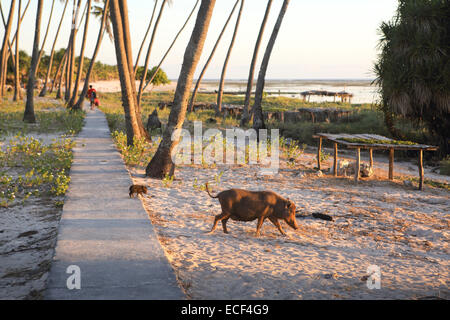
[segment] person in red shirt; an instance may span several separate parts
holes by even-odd
[[[95,105],[95,101],[97,98],[97,94],[95,89],[90,84],[89,89],[87,95],[90,101],[91,110],[93,110]]]

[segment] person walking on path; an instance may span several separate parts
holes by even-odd
[[[90,101],[90,104],[91,110],[94,110],[95,104],[96,99],[97,101],[97,95],[96,90],[92,87],[94,86],[90,85],[89,88],[87,95]]]

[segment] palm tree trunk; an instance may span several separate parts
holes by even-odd
[[[122,17],[120,6],[118,0],[111,0],[111,17],[114,33],[114,40],[117,59],[117,63],[121,85],[122,97],[122,103],[124,108],[127,139],[127,145],[133,145],[135,137],[140,139],[141,133],[136,117],[136,101],[133,91],[130,74],[130,64],[127,55]],[[127,11],[123,13],[127,15]]]
[[[148,80],[145,86],[144,85],[143,91],[145,91],[146,87],[152,82],[159,70],[162,64],[165,60],[165,59],[170,52],[176,41],[181,33],[184,29],[188,23],[194,12],[200,0],[197,0],[194,6],[184,24],[180,29],[169,47],[166,51],[163,57],[159,63],[155,71],[149,81]]]
[[[239,1],[240,0],[237,0],[234,5],[229,15],[215,44],[211,52],[209,57],[202,70],[197,81],[189,103],[189,108],[190,112],[194,112],[194,105],[197,93],[201,82],[205,72],[209,65],[213,57],[222,37],[232,16]]]
[[[9,13],[8,20],[5,27],[5,33],[1,50],[0,59],[0,97],[4,97],[4,85],[6,81],[6,77],[7,67],[6,69],[7,61],[7,51],[9,50],[7,47],[9,43],[9,37],[10,35],[13,22],[14,11],[15,7],[15,0],[12,0],[10,7],[10,11]]]
[[[151,27],[156,10],[158,2],[158,0],[155,0],[154,9],[153,7],[152,15],[145,34],[140,47],[136,60],[134,68],[134,71],[136,74],[139,63],[140,58],[143,48]]]
[[[106,26],[109,6],[109,0],[105,0],[105,4],[104,6],[102,19],[100,28],[97,42],[88,70],[85,77],[85,81],[83,89],[75,106],[74,105],[74,109],[82,109],[82,104],[86,95],[88,91],[90,76],[93,70],[95,63],[96,58],[98,54],[106,28],[104,27]]]
[[[36,121],[34,111],[34,91],[35,79],[37,64],[39,53],[40,31],[42,15],[43,7],[43,0],[38,0],[36,22],[35,29],[35,33],[32,57],[27,86],[27,98],[24,115],[23,121],[30,123],[35,123]]]
[[[21,89],[20,82],[20,78],[19,69],[20,65],[19,52],[19,45],[20,23],[20,19],[17,19],[17,27],[16,31],[17,37],[15,51],[15,81],[15,85],[13,101],[17,101],[22,99]],[[20,17],[22,0],[19,0],[18,7],[18,17]]]
[[[5,61],[8,61],[10,54],[12,54],[11,56],[13,64],[15,65],[15,59],[13,54],[11,53],[13,52],[12,47],[14,46],[17,34],[17,30],[11,42],[8,41],[8,44],[9,50],[7,50]],[[1,79],[2,78],[1,76],[2,72],[0,69],[0,97],[1,95],[1,88],[4,88],[6,80],[6,77],[3,78],[3,82]],[[22,15],[20,19],[20,24],[21,24],[23,20],[29,6],[31,0],[28,0],[27,4]],[[4,21],[3,12],[2,13],[3,22],[5,26],[5,31],[6,29],[6,22]],[[2,10],[1,3],[0,4],[0,11],[2,11]],[[1,48],[0,50],[0,58],[1,56]],[[1,67],[1,63],[0,61],[0,65]],[[5,67],[6,69],[6,64]]]
[[[14,62],[16,61],[15,56],[10,40],[8,38],[8,48],[5,59],[6,63],[4,65],[2,69],[4,71],[0,71],[0,76],[3,73],[4,76],[0,85],[4,88],[6,83],[7,72],[7,68],[9,57],[11,57],[12,64],[15,70],[16,63]],[[6,31],[7,25],[7,21],[6,23],[4,15],[1,4],[0,2],[0,9],[1,17]]]
[[[53,43],[50,56],[49,64],[48,66],[45,80],[44,85],[39,95],[40,97],[44,97],[46,95],[47,91],[48,82],[50,78],[52,68],[53,64],[54,55],[56,43],[58,39],[63,20],[64,20],[66,9],[69,2],[70,1],[65,1],[65,4],[61,17],[55,37]]]
[[[146,140],[151,141],[150,135],[149,135],[144,126],[142,120],[141,110],[138,102],[136,90],[136,82],[133,63],[133,57],[131,43],[131,39],[129,25],[128,9],[127,0],[119,0],[120,9],[120,13],[122,18],[122,22],[125,48],[126,56],[128,64],[128,70],[132,91],[132,97],[134,100],[134,110],[136,117],[137,124],[140,132],[140,136],[145,138]]]
[[[40,62],[44,52],[44,49],[48,35],[48,34],[50,27],[53,13],[55,0],[53,0],[50,13],[47,27],[39,54],[37,64],[36,72],[38,71]]]
[[[92,0],[87,0],[87,13],[85,21],[85,25],[83,35],[82,45],[80,55],[78,66],[78,70],[76,78],[72,95],[68,105],[68,108],[73,108],[75,103],[75,99],[77,98],[79,87],[83,71],[84,59],[84,54],[87,38],[90,16],[90,12]]]
[[[75,64],[75,46],[76,42],[77,28],[76,24],[78,19],[79,12],[81,4],[81,0],[78,0],[76,7],[76,9],[74,8],[74,11],[71,35],[70,36],[68,50],[69,50],[67,70],[66,83],[65,101],[69,101],[72,88],[73,76]],[[74,5],[75,7],[75,0],[74,1]]]
[[[261,106],[263,93],[265,82],[265,77],[268,65],[273,48],[280,28],[290,0],[284,0],[282,7],[279,14],[271,36],[268,43],[262,62],[258,77],[255,94],[255,102],[253,108],[254,119],[253,122],[253,129],[257,130],[265,128],[264,120]]]
[[[197,65],[201,55],[210,23],[212,14],[215,4],[215,0],[202,0],[193,32],[185,52],[183,63],[178,80],[172,108],[170,113],[167,127],[164,132],[162,140],[155,155],[146,168],[146,175],[152,177],[161,179],[168,174],[173,176],[175,167],[171,157],[172,151],[179,142],[179,140],[172,141],[172,135],[174,131],[181,128],[185,118],[187,107],[187,102],[192,84],[193,76]]]
[[[217,99],[217,111],[221,113],[222,107],[222,102],[224,83],[225,79],[226,71],[231,54],[237,34],[242,13],[244,5],[245,0],[241,0],[241,4],[238,16],[236,22],[235,28],[231,42],[225,59],[221,75]]]
[[[258,54],[265,28],[272,4],[272,0],[268,0],[268,1],[265,13],[260,29],[256,43],[250,67],[249,75],[247,85],[243,114],[241,120],[241,126],[247,125],[250,120],[249,109],[252,90],[253,86],[254,76],[254,71],[255,71]]]
[[[149,61],[154,40],[155,40],[156,33],[165,5],[167,2],[167,0],[163,0],[157,19],[154,26],[151,39],[148,48],[145,60],[144,68],[140,83],[137,97],[137,101],[138,105],[140,105],[143,89],[146,79],[149,65]]]
[[[56,95],[56,99],[62,99],[62,88],[63,82],[65,78],[65,75],[67,67],[68,55],[68,51],[66,50],[64,55],[60,63],[60,65],[54,79],[51,90],[49,91],[52,92],[53,90],[54,84],[56,83],[58,74],[61,67],[62,66],[61,72],[58,84],[58,87]]]

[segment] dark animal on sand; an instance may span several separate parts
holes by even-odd
[[[147,194],[147,188],[146,186],[138,185],[131,185],[129,189],[129,193],[130,199],[136,192],[136,195],[142,195],[143,193]]]
[[[259,236],[261,227],[265,219],[268,219],[275,225],[282,235],[286,235],[281,226],[279,219],[284,220],[288,225],[294,229],[298,229],[295,217],[295,204],[291,201],[282,197],[275,193],[270,191],[250,191],[239,189],[232,189],[221,192],[215,196],[212,196],[209,191],[208,185],[206,182],[206,190],[209,196],[213,198],[218,198],[222,209],[222,213],[216,216],[214,222],[213,226],[210,232],[214,231],[219,221],[221,221],[224,233],[228,233],[226,225],[228,218],[237,221],[252,221],[258,219],[257,223],[256,236]]]

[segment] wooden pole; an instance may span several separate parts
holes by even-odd
[[[370,164],[370,168],[373,170],[373,149],[369,149]]]
[[[338,173],[337,166],[338,150],[338,144],[336,143],[334,143],[334,166],[333,175],[336,177]]]
[[[419,150],[419,159],[418,163],[419,173],[419,190],[423,190],[424,175],[423,164],[423,149]]]
[[[356,151],[356,155],[355,172],[355,182],[358,182],[360,177],[360,148],[357,148]]]
[[[321,155],[322,141],[322,137],[319,137],[319,142],[317,154],[317,164],[318,170],[321,170]]]
[[[394,149],[392,148],[390,148],[389,159],[389,180],[393,180],[394,178]]]

